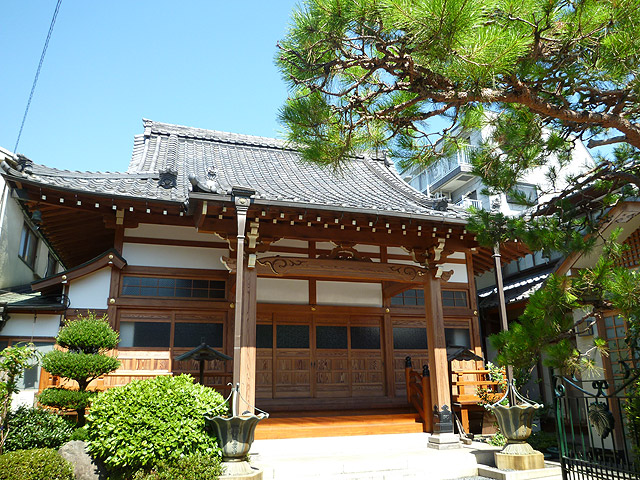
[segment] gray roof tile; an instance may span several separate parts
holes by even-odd
[[[433,210],[433,201],[401,180],[392,164],[384,159],[374,159],[367,156],[354,157],[340,172],[303,161],[299,153],[283,140],[208,130],[144,120],[144,134],[135,136],[131,161],[127,173],[77,172],[56,169],[34,164],[32,174],[12,170],[12,174],[55,187],[101,194],[186,203],[195,184],[200,191],[227,196],[235,185],[255,189],[257,199],[265,202],[274,201],[287,202],[305,208],[321,207],[343,210],[368,210],[410,215],[466,218],[466,211],[451,206],[446,212]],[[177,184],[175,188],[164,188],[159,185],[159,171],[177,171]]]

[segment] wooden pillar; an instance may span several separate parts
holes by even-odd
[[[234,357],[234,378],[235,380],[236,362],[238,366],[238,375],[240,386],[240,392],[241,398],[238,409],[240,415],[247,410],[254,414],[256,378],[256,344],[257,298],[256,294],[257,284],[257,273],[255,268],[248,268],[245,261],[243,276],[244,280],[243,284],[242,301],[241,337],[240,354],[239,358]]]
[[[424,287],[425,299],[428,303],[426,307],[426,319],[432,405],[433,419],[433,434],[429,440],[429,447],[436,448],[451,448],[460,446],[457,436],[453,435],[453,421],[451,401],[451,387],[448,374],[448,368],[440,280],[434,276],[434,272],[430,272],[426,277]]]
[[[233,193],[237,216],[238,229],[237,234],[237,243],[234,335],[233,360],[233,381],[234,387],[240,383],[240,395],[238,403],[238,413],[242,414],[246,411],[253,413],[253,406],[255,399],[255,366],[256,356],[255,352],[256,338],[256,274],[255,269],[249,269],[245,259],[244,248],[247,213],[251,202],[250,197],[254,192],[248,189],[233,187]]]

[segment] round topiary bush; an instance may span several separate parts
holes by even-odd
[[[191,454],[215,455],[219,452],[215,439],[205,432],[204,414],[226,414],[227,407],[222,396],[214,390],[195,383],[188,374],[175,377],[161,376],[151,379],[132,382],[126,386],[112,388],[98,395],[93,402],[87,424],[88,450],[93,456],[102,460],[110,470],[149,468],[161,460],[175,460]]]
[[[58,415],[43,409],[21,406],[15,411],[10,413],[8,420],[8,432],[4,447],[5,451],[9,451],[40,448],[58,448],[70,439],[74,428],[64,419]]]
[[[30,450],[19,450],[0,455],[0,480],[74,480],[74,474],[72,465],[66,460],[61,457],[56,450],[50,449],[32,449]]]

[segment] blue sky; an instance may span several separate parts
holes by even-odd
[[[113,0],[106,2],[63,0],[18,149],[37,163],[70,170],[121,171],[126,169],[130,158],[134,135],[143,132],[141,118],[205,128],[278,138],[282,130],[275,118],[288,92],[273,62],[277,41],[284,37],[292,9],[297,2],[293,0],[259,1],[135,1]],[[55,6],[56,0],[6,0],[0,3],[0,62],[3,72],[0,82],[0,146],[13,150],[32,83]]]

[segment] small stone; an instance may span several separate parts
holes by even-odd
[[[77,480],[107,480],[107,475],[105,469],[102,463],[93,459],[86,450],[86,445],[84,441],[76,440],[64,444],[59,450],[60,455],[67,460],[73,465],[75,478]]]

